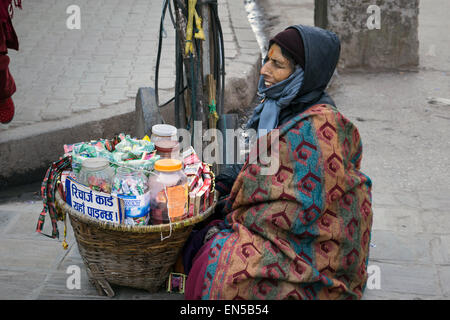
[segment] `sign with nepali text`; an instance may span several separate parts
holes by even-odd
[[[84,185],[77,182],[70,177],[67,177],[65,182],[66,186],[66,203],[80,213],[87,215],[96,220],[121,224],[122,220],[120,201],[117,197],[110,194],[95,191]]]

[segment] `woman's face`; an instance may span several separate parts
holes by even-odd
[[[281,81],[287,79],[291,75],[294,70],[292,64],[282,54],[281,49],[275,42],[269,49],[266,63],[262,67],[260,73],[264,78],[265,85],[267,88]]]

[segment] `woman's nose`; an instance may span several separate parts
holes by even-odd
[[[268,69],[267,64],[266,62],[261,68],[260,70],[260,74],[264,76],[269,74],[269,69],[268,71],[269,67]]]

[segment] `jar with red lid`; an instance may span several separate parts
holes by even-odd
[[[160,140],[156,142],[155,143],[156,154],[160,156],[160,159],[174,159],[182,161],[182,158],[180,152],[180,145],[178,141],[168,140]]]

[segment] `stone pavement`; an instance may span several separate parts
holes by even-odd
[[[421,65],[417,72],[366,73],[339,74],[330,89],[330,93],[343,113],[358,126],[364,143],[363,170],[372,178],[374,218],[369,265],[380,268],[380,287],[366,290],[364,299],[450,299],[450,208],[449,135],[450,106],[428,103],[428,97],[450,98],[450,35],[442,31],[450,29],[450,23],[445,15],[450,6],[446,0],[422,0],[420,5],[419,32]],[[38,215],[42,207],[38,194],[39,184],[30,184],[20,188],[9,188],[0,193],[0,299],[107,299],[98,296],[89,283],[70,228],[68,236],[69,250],[63,251],[61,241],[47,238],[34,232]],[[266,32],[276,32],[289,25],[298,23],[313,24],[313,0],[282,0],[274,2],[259,0],[267,17]],[[144,291],[119,288],[115,299],[183,299],[180,295],[163,293],[151,295]],[[71,265],[78,265],[82,269],[81,290],[70,290],[66,288],[67,267]],[[47,219],[45,232],[49,233],[49,223]]]
[[[15,9],[13,21],[20,43],[20,51],[9,50],[11,60],[10,69],[16,81],[17,91],[13,97],[16,107],[16,115],[10,124],[0,126],[0,188],[17,183],[26,183],[33,179],[37,181],[42,176],[45,169],[61,153],[63,144],[109,137],[121,132],[134,134],[135,120],[135,99],[139,87],[154,87],[156,58],[158,49],[158,39],[163,0],[135,0],[131,1],[109,0],[88,1],[84,0],[23,1],[23,10]],[[231,0],[220,0],[218,9],[223,31],[226,63],[225,106],[226,111],[248,105],[254,95],[246,94],[255,90],[260,61],[260,53],[258,45],[248,21],[244,3]],[[164,23],[167,37],[163,40],[159,78],[160,100],[161,104],[173,97],[175,80],[175,30],[167,12]],[[65,12],[70,5],[79,5],[81,21],[80,29],[67,29],[66,22],[71,15]],[[163,116],[169,124],[173,117],[173,104],[163,108]]]
[[[39,299],[52,300],[81,299],[85,300],[106,299],[110,298],[99,296],[88,280],[87,274],[76,244],[70,222],[68,226],[67,242],[70,246],[65,251],[62,246],[62,240],[48,238],[35,232],[37,218],[42,208],[42,203],[36,191],[39,189],[39,184],[31,184],[24,187],[14,188],[1,192],[0,201],[0,300],[32,300]],[[116,295],[113,299],[162,299],[166,300],[173,299],[184,299],[182,294],[169,294],[164,292],[153,294],[141,290],[122,287],[114,288]],[[70,274],[66,273],[69,266],[77,266],[81,268],[80,289],[68,290],[66,283]],[[51,234],[51,225],[50,220],[46,219],[43,234]],[[62,238],[63,224],[59,221],[59,230]]]

